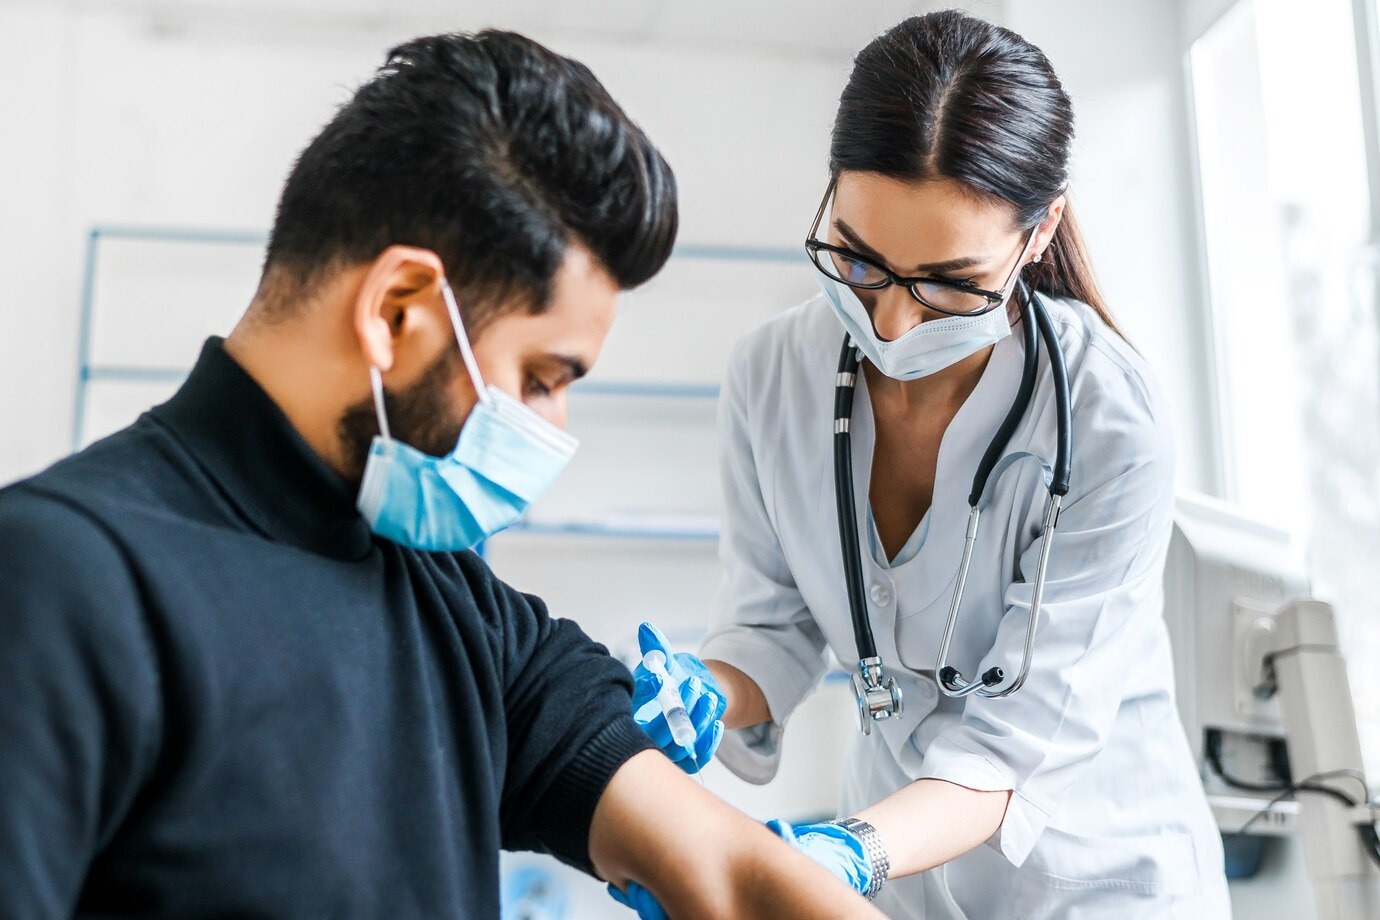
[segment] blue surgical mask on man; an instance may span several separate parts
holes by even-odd
[[[455,449],[442,458],[429,455],[391,437],[386,415],[381,375],[371,366],[370,375],[380,433],[372,441],[356,506],[376,534],[406,546],[427,551],[460,551],[474,546],[515,522],[535,499],[547,489],[567,465],[579,441],[507,393],[483,382],[451,288],[442,278],[441,289],[463,359],[478,398],[460,432]]]

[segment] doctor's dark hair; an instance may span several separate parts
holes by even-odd
[[[1071,102],[1044,52],[1013,32],[953,9],[910,18],[873,40],[857,56],[839,104],[832,135],[830,169],[835,178],[843,171],[871,172],[910,182],[944,178],[956,180],[982,198],[1003,201],[1014,208],[1019,231],[1029,231],[1043,220],[1052,201],[1066,191],[1074,121]],[[1109,327],[1120,332],[1095,282],[1087,251],[1070,206],[1066,206],[1062,220],[1041,262],[1028,265],[1023,275],[1035,289],[1052,296],[1073,298],[1092,306]]]
[[[332,270],[373,261],[388,245],[403,244],[432,249],[441,259],[468,321],[477,331],[502,308],[540,312],[548,305],[553,279],[570,244],[585,245],[624,290],[653,277],[669,257],[678,226],[676,182],[668,163],[586,67],[518,34],[491,31],[422,37],[393,48],[374,77],[357,90],[299,156],[283,190],[267,250],[263,284],[274,286],[273,302],[291,303]],[[276,296],[278,282],[287,282],[286,296]]]

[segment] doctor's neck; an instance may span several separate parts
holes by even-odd
[[[962,405],[972,393],[982,376],[995,346],[988,346],[971,355],[935,373],[912,380],[905,381],[889,378],[864,358],[862,366],[870,397],[875,402],[882,401],[890,408],[903,412],[928,413],[939,407],[957,407]]]

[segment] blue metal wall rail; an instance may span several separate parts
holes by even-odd
[[[481,557],[487,556],[489,551],[488,543],[494,540],[512,536],[540,536],[571,537],[583,539],[654,542],[661,543],[689,543],[711,545],[717,545],[720,531],[718,526],[695,528],[648,525],[620,525],[601,522],[596,519],[573,519],[561,521],[539,521],[521,520],[474,548]],[[655,517],[649,516],[649,521],[655,521]]]
[[[535,535],[578,536],[612,539],[645,539],[671,541],[716,542],[719,536],[719,529],[717,525],[701,527],[664,527],[653,524],[643,525],[623,525],[602,523],[596,520],[542,521],[524,521],[513,524],[505,533],[523,533]],[[649,521],[655,521],[654,517],[649,517]]]
[[[190,369],[178,368],[94,364],[91,355],[94,320],[96,279],[99,266],[99,248],[102,240],[223,245],[265,245],[267,238],[263,232],[206,228],[106,224],[93,227],[88,234],[85,248],[78,335],[78,367],[72,429],[72,450],[81,448],[89,407],[89,383],[102,382],[179,383]],[[718,387],[711,384],[597,380],[582,382],[575,391],[582,395],[699,399],[717,399]],[[682,243],[673,249],[672,259],[787,264],[800,264],[806,259],[803,250],[775,247]]]

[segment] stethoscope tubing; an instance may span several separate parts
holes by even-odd
[[[1066,496],[1070,487],[1072,456],[1072,423],[1071,390],[1064,353],[1052,321],[1038,294],[1023,282],[1028,302],[1031,306],[1047,351],[1054,387],[1056,410],[1056,455],[1049,492],[1052,496]]]
[[[1032,401],[1038,377],[1038,354],[1039,340],[1036,323],[1032,321],[1029,294],[1026,290],[1026,307],[1023,311],[1024,316],[1021,324],[1025,355],[1021,382],[1016,396],[1001,425],[987,447],[975,473],[968,501],[971,508],[978,504],[991,474]]]
[[[1011,407],[988,446],[976,470],[969,498],[970,513],[961,565],[936,668],[936,678],[944,694],[955,698],[977,693],[989,698],[1007,697],[1021,687],[1029,673],[1051,541],[1071,476],[1072,448],[1071,395],[1063,349],[1039,294],[1022,280],[1024,363],[1021,382]],[[992,668],[973,682],[964,682],[960,674],[946,663],[975,543],[981,501],[991,475],[1020,422],[1030,409],[1038,377],[1038,345],[1043,340],[1055,389],[1057,434],[1056,454],[1049,485],[1049,499],[1042,528],[1042,543],[1027,628],[1021,669],[1014,681],[999,690],[989,689],[1004,678],[999,668]],[[851,421],[861,355],[848,336],[844,337],[835,385],[834,440],[836,502],[848,600],[860,662],[874,661],[880,675],[880,661],[866,603],[852,464]]]
[[[835,487],[839,533],[844,558],[846,587],[859,659],[864,660],[876,657],[875,639],[866,610],[859,531],[856,519],[856,504],[853,491],[854,480],[850,429],[857,375],[860,371],[860,353],[845,334],[835,385],[834,453]]]

